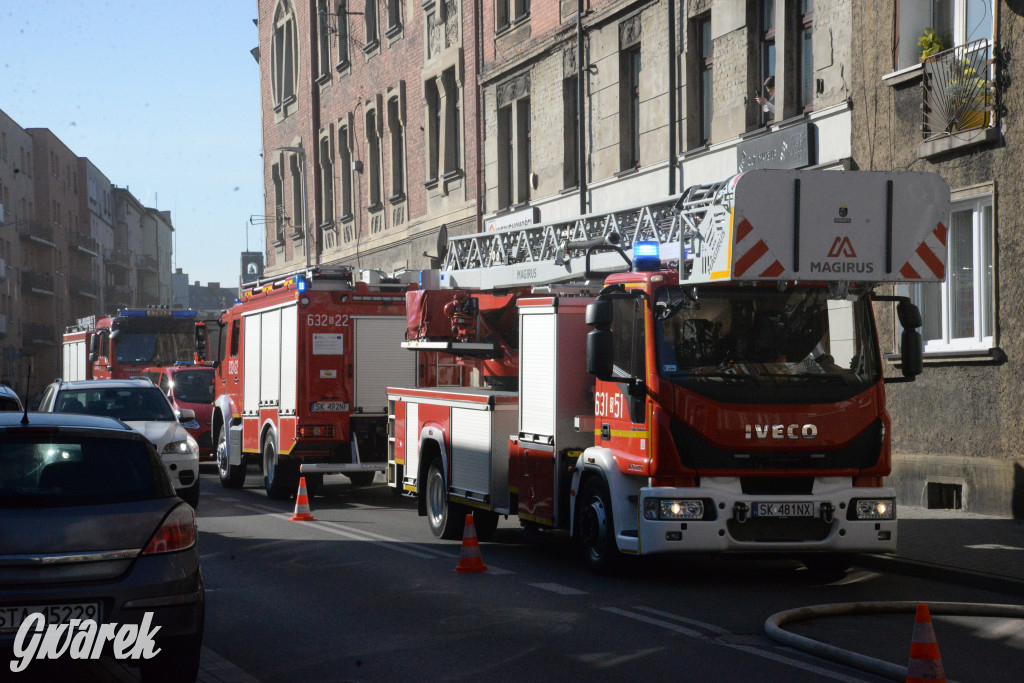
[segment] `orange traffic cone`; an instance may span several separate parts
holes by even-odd
[[[455,571],[462,573],[483,572],[488,570],[487,566],[483,564],[472,514],[467,512],[460,561]]]
[[[935,635],[932,624],[929,610],[927,604],[918,604],[915,619],[910,652],[910,658],[907,671],[907,683],[945,682],[946,680]]]
[[[310,512],[305,477],[300,477],[295,509],[294,513],[289,521],[316,521]]]

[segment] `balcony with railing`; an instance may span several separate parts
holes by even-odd
[[[55,247],[54,236],[54,232],[52,226],[36,221],[20,221],[16,223],[16,230],[22,240],[39,243],[51,247]]]
[[[138,254],[136,257],[136,267],[139,269],[149,271],[154,273],[159,272],[159,264],[157,259],[152,256],[144,254]]]
[[[70,232],[68,239],[69,247],[72,253],[78,252],[78,253],[93,257],[99,256],[100,248],[98,241],[89,235],[81,232]]]
[[[106,252],[104,259],[106,265],[111,266],[118,267],[126,270],[130,268],[131,262],[130,255],[126,252],[121,250],[111,249]]]
[[[69,275],[68,282],[71,296],[75,296],[95,299],[98,295],[98,289],[95,283],[91,280],[79,276]]]
[[[30,271],[21,271],[21,278],[22,292],[28,294],[38,294],[52,296],[55,294],[55,285],[53,275],[38,273]]]
[[[130,287],[123,285],[107,285],[104,289],[106,308],[112,310],[119,308],[127,308],[132,306],[132,291]]]
[[[987,40],[981,39],[940,52],[925,59],[923,63],[923,131],[924,141],[919,152],[920,156],[929,156],[967,145],[998,139],[998,133],[996,129],[999,97],[995,75],[996,61],[991,56],[991,46]]]
[[[24,325],[22,334],[24,343],[28,345],[39,346],[39,345],[50,346],[57,346],[58,340],[55,326],[33,323],[28,323]]]

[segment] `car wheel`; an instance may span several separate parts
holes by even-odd
[[[354,486],[366,486],[371,485],[374,481],[376,472],[370,471],[368,472],[355,472],[347,473],[346,475]]]
[[[140,661],[139,668],[140,678],[143,683],[178,683],[184,681],[194,681],[198,678],[202,645],[202,632],[190,637],[172,640],[156,640],[156,645],[161,651],[151,659]]]
[[[578,536],[579,547],[585,563],[594,571],[600,574],[610,574],[619,569],[622,557],[615,543],[613,514],[607,487],[600,479],[590,478],[583,488],[579,517],[580,525]]]
[[[200,493],[200,481],[198,480],[191,486],[176,492],[179,497],[187,503],[194,509],[198,508]]]
[[[273,439],[268,438],[264,446],[263,458],[264,485],[268,498],[274,500],[287,500],[297,493],[297,469],[279,461]]]
[[[427,515],[431,530],[435,537],[450,540],[460,538],[463,532],[465,523],[465,511],[463,506],[448,501],[447,488],[444,475],[439,459],[435,459],[430,467],[426,483],[426,501]]]
[[[499,521],[499,514],[495,512],[477,509],[473,510],[473,518],[474,526],[478,539],[482,541],[490,541],[494,537]]]
[[[218,432],[218,439],[215,454],[219,477],[223,488],[240,488],[244,485],[246,474],[246,464],[244,460],[238,465],[232,465],[229,461],[227,445],[227,425],[220,425]]]

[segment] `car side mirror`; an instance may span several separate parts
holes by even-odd
[[[195,419],[195,414],[194,410],[190,409],[182,409],[178,411],[178,420],[183,423],[191,421]]]
[[[919,332],[915,329],[904,329],[901,336],[901,343],[900,347],[902,374],[906,377],[912,379],[921,373],[923,369],[923,341]]]

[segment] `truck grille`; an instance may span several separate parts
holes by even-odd
[[[743,542],[804,542],[823,541],[831,531],[832,524],[825,522],[818,518],[791,518],[767,518],[761,519],[751,518],[741,524],[733,519],[727,520],[727,528],[729,533],[735,540]]]

